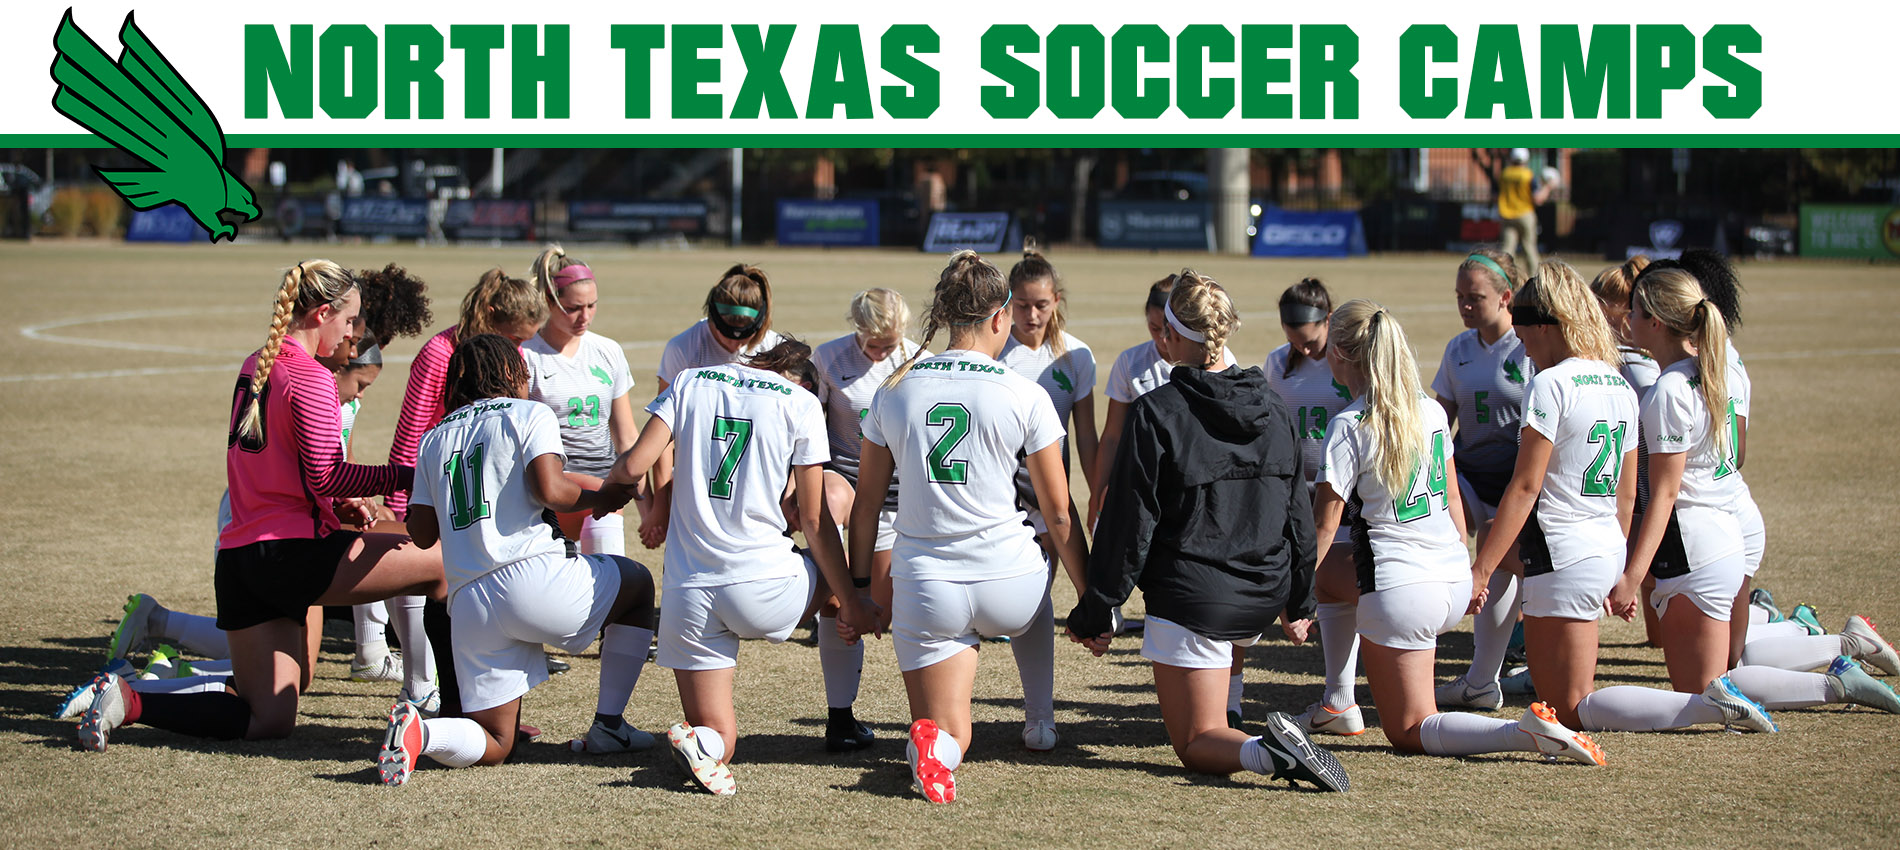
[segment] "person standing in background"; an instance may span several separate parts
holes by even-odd
[[[1555,169],[1546,169],[1542,181],[1538,180],[1528,165],[1529,150],[1515,147],[1510,153],[1509,162],[1500,174],[1497,186],[1497,204],[1501,225],[1501,251],[1508,255],[1515,255],[1521,246],[1526,268],[1538,269],[1536,206],[1546,202],[1557,181]]]

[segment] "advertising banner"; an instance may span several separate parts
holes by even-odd
[[[364,236],[385,236],[405,238],[427,238],[428,234],[429,201],[418,198],[369,197],[352,197],[343,200],[339,230],[343,235]]]
[[[1804,204],[1800,206],[1799,255],[1810,257],[1889,259],[1900,257],[1900,208],[1887,205],[1848,205]]]
[[[698,236],[706,232],[709,207],[704,201],[679,200],[675,201],[576,201],[568,204],[568,231],[575,238],[612,238],[635,239],[673,235]]]
[[[1257,223],[1257,232],[1252,254],[1261,257],[1342,257],[1365,255],[1367,250],[1363,224],[1357,212],[1301,212],[1267,207]]]
[[[1103,201],[1099,207],[1099,243],[1102,247],[1188,250],[1209,251],[1215,248],[1211,207],[1207,203],[1188,201]]]
[[[874,200],[806,200],[780,199],[777,205],[777,240],[780,245],[874,246],[880,245],[879,204]]]
[[[974,212],[970,213],[938,213],[932,216],[921,247],[925,252],[946,253],[967,249],[988,253],[1019,249],[1021,244],[1020,230],[1008,212]]]
[[[133,212],[124,239],[129,242],[161,242],[182,243],[193,242],[206,238],[206,232],[189,214],[184,208],[177,206],[165,206],[152,209]]]
[[[525,241],[534,239],[533,203],[523,200],[477,199],[477,200],[450,200],[441,226],[445,237],[452,239],[497,239],[511,241]]]

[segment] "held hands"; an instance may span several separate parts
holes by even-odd
[[[1309,639],[1314,621],[1311,619],[1287,620],[1283,614],[1281,621],[1281,626],[1284,634],[1289,641],[1297,645],[1303,644]]]
[[[1101,657],[1109,650],[1113,637],[1113,633],[1105,632],[1095,637],[1085,638],[1077,634],[1071,629],[1068,634],[1071,641],[1082,645],[1096,657]]]
[[[840,606],[836,627],[839,635],[848,644],[853,644],[866,635],[881,638],[889,621],[889,614],[884,608],[864,597],[848,596],[839,598]]]
[[[1626,575],[1617,582],[1606,602],[1606,608],[1609,613],[1626,621],[1632,621],[1638,610],[1640,587]]]
[[[1475,564],[1472,569],[1472,595],[1466,611],[1467,614],[1476,614],[1483,610],[1484,606],[1488,601],[1489,591],[1488,587],[1490,575],[1490,571],[1482,571]]]
[[[641,542],[647,549],[658,549],[665,541],[668,530],[670,506],[661,501],[655,500],[642,516],[639,531]]]
[[[596,492],[594,500],[595,504],[592,512],[593,518],[598,519],[620,510],[636,496],[635,485],[612,483],[603,483]]]

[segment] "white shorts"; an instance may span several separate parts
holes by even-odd
[[[1498,509],[1496,505],[1488,504],[1482,501],[1464,474],[1460,472],[1456,477],[1462,498],[1470,512],[1474,527],[1466,530],[1469,534],[1475,532],[1475,527],[1495,518]]]
[[[1250,647],[1259,640],[1259,636],[1239,641],[1222,641],[1203,637],[1174,622],[1150,615],[1146,618],[1141,653],[1142,657],[1154,662],[1171,666],[1192,669],[1230,669],[1233,663],[1233,647]]]
[[[1687,599],[1709,617],[1721,622],[1729,621],[1735,598],[1739,593],[1746,569],[1746,557],[1742,552],[1737,552],[1713,561],[1678,577],[1657,579],[1656,585],[1648,600],[1660,618],[1672,599],[1679,596]]]
[[[664,593],[659,626],[658,665],[675,670],[709,670],[735,667],[740,639],[762,639],[776,644],[788,638],[801,621],[816,591],[819,575],[815,564],[806,556],[803,575],[757,580],[719,586],[668,588]]]
[[[895,510],[883,510],[879,512],[876,540],[874,547],[874,552],[890,552],[894,547],[896,536],[894,525],[896,514]]]
[[[548,678],[544,643],[574,654],[585,650],[600,633],[621,586],[620,567],[607,555],[583,555],[571,559],[561,555],[545,555],[504,566],[465,585],[450,600],[452,650],[463,711],[481,711],[514,701]]]
[[[1017,637],[1029,629],[1048,596],[1051,576],[1040,562],[1032,571],[1009,577],[966,582],[893,578],[893,603],[891,615],[891,633],[900,671],[907,672],[937,664],[968,648],[977,646],[983,637]]]
[[[1589,621],[1600,619],[1605,601],[1621,576],[1625,558],[1620,551],[1613,554],[1605,553],[1590,556],[1551,572],[1526,577],[1522,583],[1523,613],[1527,616],[1564,618]]]
[[[1745,568],[1745,575],[1752,578],[1758,571],[1762,563],[1765,550],[1765,525],[1758,504],[1751,498],[1741,500],[1736,506],[1735,516],[1741,527],[1744,546]]]
[[[1413,583],[1361,595],[1357,607],[1357,633],[1367,640],[1388,648],[1403,650],[1424,650],[1436,648],[1438,635],[1453,628],[1464,616],[1471,597],[1471,581],[1467,578],[1461,581]]]

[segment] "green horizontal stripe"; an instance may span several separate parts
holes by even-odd
[[[438,134],[393,132],[372,134],[275,133],[229,135],[228,147],[335,148],[396,147],[475,148],[906,148],[1190,148],[1235,147],[1286,148],[1329,147],[1404,148],[1435,147],[1730,148],[1900,148],[1900,134],[1638,134],[1544,133],[1360,134],[1338,133],[1290,134],[1158,134],[1152,133],[1096,134],[923,133],[803,134],[733,132],[724,134],[566,134],[498,133]],[[76,134],[0,134],[0,147],[106,148],[110,145],[98,136]]]

